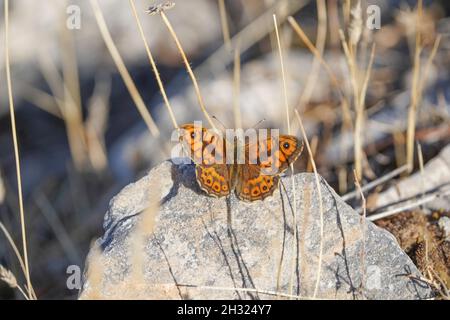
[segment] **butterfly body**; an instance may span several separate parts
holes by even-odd
[[[204,128],[199,129],[192,124],[187,124],[180,127],[183,131],[180,140],[190,153],[195,165],[196,178],[200,188],[208,194],[215,197],[223,197],[229,195],[233,190],[241,201],[249,201],[263,200],[272,195],[278,186],[280,174],[286,170],[298,157],[302,153],[303,143],[294,136],[286,135],[280,135],[278,145],[271,137],[259,139],[257,143],[242,143],[244,152],[239,156],[239,143],[237,139],[226,140]],[[268,158],[263,158],[261,154],[267,154]],[[233,157],[229,156],[232,152]]]

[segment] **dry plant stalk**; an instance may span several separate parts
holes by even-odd
[[[310,100],[319,75],[321,61],[320,61],[319,57],[323,58],[323,52],[324,52],[327,34],[327,16],[326,5],[325,0],[316,0],[318,15],[318,22],[316,43],[315,46],[309,46],[315,49],[316,51],[310,72],[306,81],[305,87],[299,99],[296,109],[301,110],[308,104]],[[310,43],[309,38],[308,40],[305,34],[306,39]],[[300,34],[302,31],[300,27]]]
[[[329,76],[332,83],[335,88],[340,89],[339,81],[337,79],[334,73],[331,69],[330,67],[323,58],[322,54],[320,52],[314,45],[307,36],[306,34],[300,26],[292,16],[290,16],[289,18],[288,16],[288,21],[298,36],[304,43],[309,50],[314,54],[315,58],[319,60],[327,73]]]
[[[313,298],[305,296],[287,294],[282,292],[266,290],[257,288],[245,288],[229,287],[209,286],[205,286],[190,284],[184,284],[180,283],[176,286],[181,287],[204,289],[210,290],[227,291],[231,291],[246,292],[259,294],[277,297],[294,299],[303,300],[322,300],[318,298]],[[174,285],[172,284],[160,284],[161,286],[165,285],[171,287]]]
[[[0,230],[2,231],[11,247],[13,250],[18,260],[22,271],[25,276],[26,272],[26,271],[24,262],[22,257],[20,254],[19,250],[16,245],[10,234],[1,221],[0,224]]]
[[[61,113],[59,109],[58,105],[62,103],[58,98],[51,95],[44,91],[27,84],[21,83],[24,88],[23,93],[21,97],[29,103],[54,116],[61,119],[62,117]]]
[[[360,40],[362,33],[363,24],[362,15],[361,2],[362,1],[358,0],[357,4],[351,9],[350,13],[351,19],[350,18],[349,35],[349,41],[352,46],[356,47]]]
[[[358,105],[356,105],[356,116],[354,132],[355,142],[354,154],[355,160],[355,166],[356,172],[358,179],[362,179],[363,165],[363,133],[365,114],[365,98],[369,80],[370,80],[371,71],[374,59],[375,51],[375,44],[373,44],[370,57],[369,63],[364,80],[364,81],[359,93],[359,97],[357,100]]]
[[[227,16],[227,13],[224,0],[218,0],[219,6],[220,15],[222,31],[225,45],[228,50],[231,50],[230,34]]]
[[[90,3],[93,10],[99,28],[104,41],[128,90],[140,114],[153,137],[157,137],[161,134],[157,126],[149,112],[135,84],[132,79],[118,50],[115,45],[107,26],[102,12],[97,0],[90,0]]]
[[[5,268],[0,264],[0,281],[2,281],[6,283],[10,288],[14,289],[18,289],[19,291],[23,296],[26,300],[29,300],[28,296],[25,293],[22,288],[18,285],[17,280],[13,273],[9,270]]]
[[[63,84],[63,102],[61,111],[67,130],[67,136],[69,141],[69,145],[74,163],[77,169],[81,171],[86,168],[88,162],[87,156],[88,152],[87,147],[87,142],[85,138],[83,120],[82,110],[80,89],[78,69],[75,44],[72,33],[63,25],[59,29],[60,45],[60,49],[62,60],[62,82],[58,83],[59,85]],[[63,0],[61,9],[65,8],[66,0]],[[61,14],[65,10],[60,10]],[[59,71],[55,70],[56,74]]]
[[[21,173],[19,151],[17,135],[15,115],[11,76],[9,49],[9,0],[4,0],[4,9],[5,15],[4,19],[5,27],[5,62],[7,86],[12,133],[14,150],[15,163],[16,167],[17,189],[18,194],[20,219],[22,239],[25,279],[26,277],[28,296],[33,297],[34,293],[31,282],[30,276],[28,259],[27,240],[25,218],[23,201]]]
[[[290,111],[288,103],[288,99],[286,79],[283,56],[282,48],[279,33],[277,19],[274,13],[273,19],[276,36],[278,51],[280,62],[282,81],[283,90],[284,102],[287,124],[288,133],[291,134],[290,115]],[[294,227],[293,241],[294,243],[293,248],[297,247],[297,198],[295,185],[294,172],[294,167],[291,163],[291,181],[293,192],[293,229]],[[291,269],[290,277],[289,282],[289,294],[292,295],[293,291],[293,280],[295,272],[295,265],[296,261],[294,253],[292,254]]]
[[[411,94],[411,102],[409,107],[408,118],[408,122],[406,142],[406,161],[409,167],[408,173],[411,173],[413,169],[414,155],[414,140],[416,125],[416,116],[418,104],[420,86],[419,84],[420,78],[420,57],[422,49],[422,44],[420,28],[419,28],[422,18],[423,10],[423,6],[422,0],[418,0],[417,14],[416,23],[416,39],[414,57],[414,61],[413,76]]]
[[[64,78],[60,75],[57,67],[46,52],[41,51],[39,55],[39,62],[42,75],[49,86],[52,93],[54,101],[59,109],[58,111],[64,122],[66,129],[71,155],[77,169],[83,169],[86,163],[85,159],[86,149],[86,145],[84,139],[84,131],[82,122],[74,100],[68,89]]]
[[[301,117],[297,110],[294,110],[296,116],[305,142],[314,172],[317,190],[319,197],[320,226],[320,235],[319,256],[317,270],[317,274],[313,298],[316,298],[318,293],[321,275],[322,264],[323,254],[324,226],[324,217],[323,203],[321,189],[320,181],[315,162],[313,157],[313,153],[306,134]]]
[[[167,95],[156,64],[146,39],[137,11],[135,5],[134,0],[129,0],[130,5],[135,19],[142,39],[144,44],[149,61],[152,67],[153,72],[157,81],[159,88],[165,104],[168,110],[172,123],[173,127],[178,129],[178,125],[171,105]]]
[[[351,119],[351,114],[349,108],[350,103],[348,102],[347,98],[343,92],[339,82],[336,76],[329,65],[324,59],[321,53],[312,43],[304,31],[301,27],[295,20],[293,17],[288,17],[288,21],[298,36],[315,57],[323,66],[331,81],[332,86],[336,89],[340,99],[341,103],[341,107],[343,115],[343,123],[345,124],[348,122],[348,126],[352,127],[351,121],[347,122],[347,119]]]
[[[88,155],[91,165],[96,172],[103,172],[108,166],[108,160],[104,137],[107,128],[109,109],[108,101],[111,91],[111,83],[104,79],[99,79],[95,85],[94,92],[89,102],[89,112],[86,121],[85,126],[86,144],[87,142]]]
[[[5,199],[5,196],[6,192],[5,187],[2,176],[2,172],[0,170],[0,205],[4,203]]]
[[[313,157],[315,157],[317,150],[319,138],[318,135],[314,135],[312,139],[311,140],[311,148]],[[311,160],[312,159],[308,158],[307,166],[306,168],[306,172],[311,172],[313,171],[312,166]]]
[[[240,81],[241,83],[240,76],[241,65],[240,52],[240,48],[239,50],[240,44],[238,40],[236,47],[234,51],[234,59],[233,82],[233,112],[235,127],[237,129],[242,127],[242,119],[240,105]]]
[[[418,143],[417,142],[418,157],[419,161],[420,175],[421,176],[420,183],[421,197],[423,198],[425,194],[425,180],[424,163],[421,145]]]
[[[305,0],[298,0],[294,1],[288,0],[276,0],[272,6],[246,26],[231,38],[231,47],[236,47],[236,42],[241,41],[240,53],[244,52],[273,31],[273,23],[268,23],[272,18],[273,13],[281,11],[280,9],[288,2],[290,2],[288,8],[291,14],[292,14],[298,11],[309,2]],[[223,70],[226,65],[232,62],[233,58],[225,44],[224,44],[207,58],[201,65],[196,68],[196,74],[200,76],[204,74],[215,74]],[[278,16],[278,21],[283,22],[287,16],[280,13]]]
[[[350,25],[348,30],[349,38],[347,42],[344,33],[341,28],[339,31],[341,42],[347,62],[350,74],[350,79],[352,88],[353,102],[356,115],[354,130],[354,164],[358,180],[361,180],[363,175],[363,163],[364,159],[363,146],[363,133],[365,114],[365,97],[369,80],[374,57],[375,45],[373,45],[367,69],[364,76],[358,65],[357,56],[358,43],[359,44],[361,38],[363,25],[362,16],[361,1],[359,0],[350,12]],[[364,79],[362,85],[360,79]]]
[[[189,62],[186,55],[176,34],[169,20],[164,12],[165,8],[162,7],[158,12],[154,12],[160,14],[161,17],[174,41],[175,41],[177,48],[179,51],[188,73],[190,77],[193,84],[200,107],[204,115],[211,127],[215,130],[217,129],[209,114],[206,109],[200,90],[197,80],[193,72]]]
[[[360,256],[361,262],[361,283],[360,290],[364,293],[366,277],[366,249],[365,245],[367,224],[366,219],[366,199],[363,192],[359,181],[357,177],[356,170],[354,170],[354,182],[361,198],[362,204],[362,208],[363,212],[360,218],[360,222],[362,230],[362,248]]]

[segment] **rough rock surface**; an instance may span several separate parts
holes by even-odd
[[[303,173],[295,174],[296,198],[294,202],[290,176],[283,178],[280,190],[263,202],[246,203],[238,201],[234,195],[228,199],[215,199],[202,193],[196,183],[193,165],[177,165],[167,161],[151,170],[147,176],[123,189],[111,202],[104,221],[105,234],[92,249],[87,260],[85,277],[80,299],[101,298],[131,299],[135,298],[158,299],[241,299],[274,298],[267,291],[289,293],[305,298],[313,298],[319,262],[320,227],[319,198],[313,174]],[[360,216],[350,207],[322,179],[321,184],[324,213],[324,231],[321,276],[316,298],[339,299],[422,299],[431,297],[431,290],[416,278],[421,275],[410,259],[400,248],[392,235],[369,222],[362,228]],[[136,253],[135,237],[151,198],[160,194],[162,199],[152,227],[155,233],[144,236],[143,252]],[[296,203],[298,240],[294,239],[293,216],[294,203]]]

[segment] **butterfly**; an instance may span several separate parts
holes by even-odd
[[[239,160],[237,148],[239,144],[236,138],[231,142],[210,130],[190,124],[186,124],[180,127],[180,141],[191,157],[195,164],[196,179],[200,188],[209,195],[216,197],[228,196],[234,190],[236,195],[240,200],[249,201],[263,200],[272,195],[278,187],[280,174],[287,170],[290,165],[299,157],[303,149],[303,141],[291,135],[280,135],[277,142],[272,135],[266,136],[258,134],[257,141],[243,141],[243,154]],[[231,163],[225,159],[229,160],[229,152],[232,152]],[[268,157],[262,157],[262,153]]]

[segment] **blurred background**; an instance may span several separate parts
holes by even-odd
[[[90,0],[10,0],[10,55],[23,188],[31,277],[37,296],[43,299],[76,298],[77,291],[66,288],[66,268],[70,265],[84,266],[84,260],[92,241],[102,235],[102,220],[110,199],[124,186],[142,177],[149,169],[170,156],[172,125],[149,62],[129,1],[117,0],[98,1],[111,36],[146,106],[160,131],[159,137],[152,135],[137,109],[102,38]],[[284,55],[289,106],[300,111],[314,152],[319,172],[341,196],[353,190],[354,147],[352,81],[339,33],[340,27],[347,37],[353,16],[350,11],[358,1],[272,0],[180,0],[167,14],[193,68],[209,113],[231,128],[240,122],[245,129],[266,118],[262,127],[280,128],[281,133],[287,133],[280,68],[272,15],[277,13]],[[369,64],[372,43],[376,44],[373,65],[366,95],[362,138],[364,150],[361,183],[367,183],[406,164],[406,134],[414,75],[416,31],[419,25],[422,47],[419,64],[423,66],[423,90],[417,110],[415,140],[420,144],[424,163],[433,158],[450,142],[450,3],[446,1],[425,1],[421,22],[417,24],[417,1],[367,0],[361,2],[363,21],[368,5],[377,5],[380,10],[381,28],[375,31],[362,27],[357,61],[363,71]],[[145,15],[145,10],[156,3],[150,0],[134,0],[137,12],[179,124],[203,119],[192,84],[170,33],[160,16]],[[0,28],[0,207],[0,220],[18,245],[21,241],[15,162],[6,83],[4,44],[5,32],[2,13]],[[337,90],[324,68],[286,20],[292,15],[323,56],[340,85]],[[0,263],[14,273],[20,283],[25,283],[19,264],[4,236],[0,233]],[[0,282],[0,299],[14,299],[17,292]],[[80,28],[70,29],[67,24],[79,8]],[[297,164],[298,171],[310,171],[306,155]],[[345,109],[341,95],[349,98],[350,103]],[[293,132],[301,136],[293,116]],[[418,171],[418,159],[414,157],[414,171]],[[439,46],[432,52],[439,35]]]

